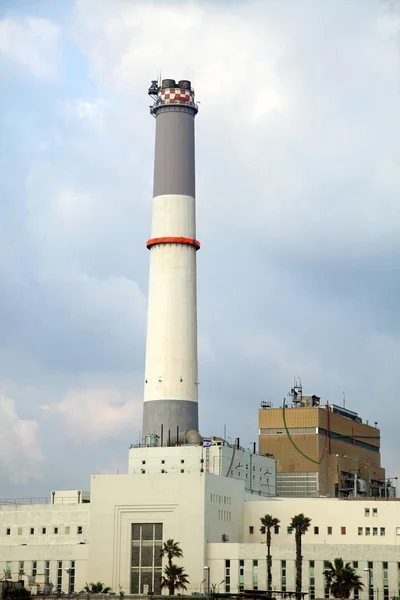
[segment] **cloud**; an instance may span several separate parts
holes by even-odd
[[[39,423],[35,420],[24,420],[19,417],[15,401],[2,394],[0,396],[0,467],[3,472],[2,479],[6,476],[12,482],[18,484],[26,484],[29,480],[42,478],[42,462],[44,459],[39,437]]]
[[[134,424],[138,424],[138,404],[133,403],[129,395],[118,390],[100,388],[102,389],[71,390],[58,404],[41,406],[42,410],[56,413],[63,421],[67,435],[77,444],[90,444],[95,443],[124,434],[127,430],[131,430]]]
[[[7,153],[0,166],[2,185],[0,252],[0,330],[0,378],[25,386],[15,397],[19,409],[42,424],[43,450],[53,461],[46,475],[50,488],[60,477],[56,468],[67,450],[70,457],[69,485],[104,464],[113,471],[139,431],[143,380],[149,254],[144,246],[151,229],[152,168],[155,122],[148,113],[147,87],[160,70],[164,76],[191,78],[201,105],[196,121],[198,235],[202,245],[198,255],[200,412],[202,432],[221,433],[225,423],[232,437],[255,441],[259,398],[280,402],[296,375],[302,378],[304,389],[337,403],[345,390],[348,405],[373,421],[376,402],[366,402],[366,394],[380,402],[381,420],[394,447],[396,436],[392,424],[399,415],[395,396],[387,391],[396,388],[400,330],[398,315],[400,243],[398,144],[400,125],[398,106],[398,76],[397,13],[376,2],[292,2],[289,12],[278,2],[203,2],[79,0],[67,17],[54,18],[54,52],[44,52],[40,41],[34,49],[51,70],[37,71],[40,83],[19,68],[2,101],[1,124],[8,137]],[[29,41],[33,39],[27,24],[32,18],[50,21],[46,6],[11,20]],[[396,452],[384,450],[388,462]],[[39,404],[51,409],[37,412]]]
[[[35,77],[45,82],[52,82],[56,81],[58,73],[60,28],[48,19],[28,17],[7,17],[0,22],[0,54],[24,67]]]

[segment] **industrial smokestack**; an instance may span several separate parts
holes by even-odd
[[[168,431],[168,443],[184,442],[186,431],[198,431],[198,369],[197,344],[196,255],[201,244],[196,240],[195,197],[195,163],[194,120],[198,110],[190,80],[180,80],[177,85],[173,79],[163,79],[161,87],[153,80],[148,94],[155,100],[149,111],[156,119],[156,132],[151,237],[147,243],[150,253],[150,269],[143,420],[143,437],[154,434],[161,436],[161,429]],[[201,438],[191,435],[192,440]]]

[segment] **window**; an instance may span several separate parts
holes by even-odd
[[[37,571],[37,561],[32,561],[32,577],[36,577]]]
[[[142,465],[145,465],[146,464],[146,460],[142,460]]]
[[[253,560],[253,589],[258,589],[258,560]]]
[[[310,600],[314,600],[315,598],[315,561],[310,559],[309,564],[309,588]]]
[[[239,560],[239,589],[244,589],[244,560]]]
[[[341,533],[342,535],[346,535],[346,527],[342,526],[341,529]]]
[[[381,527],[380,530],[380,534],[381,536],[385,536],[385,527]]]
[[[54,527],[54,534],[58,534],[58,527]]]
[[[275,525],[274,528],[274,534],[279,534],[279,525]]]
[[[159,596],[161,592],[161,576],[162,562],[161,553],[163,533],[163,528],[162,523],[138,523],[132,524],[131,533],[132,542],[131,557],[131,586],[130,593],[135,594],[143,594],[144,586],[148,586],[149,591]]]
[[[370,510],[369,508],[365,508],[365,516],[368,517],[370,516]]]
[[[179,472],[184,473],[184,469],[180,469],[182,470]]]
[[[378,534],[378,529],[377,527],[373,527],[373,536],[377,536]]]
[[[266,533],[266,529],[263,525],[260,529],[260,531],[263,535],[264,534]],[[400,531],[400,528],[399,529]],[[400,533],[399,534],[400,536]]]
[[[20,561],[19,564],[19,575],[23,575],[24,573],[24,561]]]
[[[185,461],[183,460],[185,459],[181,459],[181,464],[184,464]]]
[[[319,528],[320,527],[316,526],[314,528],[314,534],[317,535],[319,534]]]
[[[11,561],[7,561],[6,566],[6,571],[5,575],[7,579],[11,579],[12,577],[12,563]]]
[[[373,562],[368,562],[368,567],[369,569],[373,569]]]
[[[23,528],[22,527],[18,527],[18,530],[17,531],[18,535],[22,535],[23,531]]]
[[[45,561],[45,582],[48,583],[49,583],[50,579],[50,561]]]
[[[8,528],[6,530],[6,535],[9,536],[11,535],[11,530],[12,529]]]
[[[365,530],[365,535],[368,536],[370,535],[370,527],[366,527]]]
[[[383,596],[384,600],[389,600],[389,587],[388,566],[388,562],[384,562],[382,563],[383,573]]]
[[[166,472],[164,468],[163,470],[162,468],[161,473],[165,473]]]
[[[46,527],[42,527],[42,533],[43,535],[46,534]]]
[[[353,561],[353,567],[355,571],[355,575],[359,576],[358,569],[358,561]],[[353,593],[354,597],[354,600],[359,600],[359,590],[357,589],[355,589]]]
[[[400,535],[400,527],[396,527],[396,535]]]
[[[34,535],[34,528],[30,528],[30,535]]]
[[[57,592],[61,592],[62,590],[62,576],[63,570],[62,565],[62,561],[58,561],[57,572]]]
[[[165,460],[163,458],[161,461],[161,464],[165,464]]]
[[[363,535],[363,527],[358,527],[358,534],[359,536]]]
[[[293,532],[293,528],[288,526],[287,528],[287,532],[288,534],[292,534]]]
[[[329,526],[327,528],[327,533],[328,535],[332,535],[332,528],[333,527]]]
[[[254,526],[249,526],[249,534],[254,534]]]
[[[286,591],[286,560],[281,560],[281,589],[283,592]]]
[[[65,526],[65,534],[68,535],[70,534],[70,526]]]
[[[227,559],[225,561],[225,591],[226,593],[230,593],[230,561],[231,560]]]
[[[372,510],[372,514],[373,516],[377,516],[378,514],[378,510],[377,508],[373,508]]]
[[[71,594],[75,592],[75,561],[71,561],[70,563],[69,580],[69,594]]]
[[[146,473],[145,469],[141,469],[141,474],[145,474]]]
[[[77,534],[82,534],[83,532],[83,526],[77,526]]]

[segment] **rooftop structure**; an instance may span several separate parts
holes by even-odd
[[[270,403],[262,403],[259,412],[259,443],[260,453],[272,453],[278,461],[277,492],[279,496],[375,497],[395,495],[395,488],[387,479],[381,463],[380,450],[380,429],[363,422],[357,413],[344,407],[328,403],[322,405],[320,397],[315,395],[303,396],[301,384],[293,387],[290,394],[291,403],[287,406],[285,401],[281,407],[273,408]]]

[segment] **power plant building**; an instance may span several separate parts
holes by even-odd
[[[352,563],[366,586],[354,600],[385,600],[400,596],[400,506],[397,498],[366,498],[385,477],[379,458],[379,430],[360,423],[357,418],[317,404],[316,396],[284,411],[265,406],[259,412],[259,452],[241,447],[238,438],[233,445],[218,437],[201,435],[198,420],[198,393],[196,257],[200,245],[197,239],[195,213],[195,164],[194,123],[198,108],[190,80],[153,81],[149,90],[156,127],[152,228],[147,244],[150,251],[150,275],[142,436],[139,444],[129,447],[129,464],[126,474],[92,475],[89,493],[82,490],[53,491],[46,500],[0,500],[0,568],[5,580],[22,581],[33,593],[62,592],[70,594],[82,591],[86,583],[101,581],[116,594],[159,594],[165,561],[160,555],[162,544],[170,538],[179,543],[184,556],[176,562],[184,567],[189,579],[187,594],[205,594],[213,590],[233,595],[245,590],[266,590],[266,534],[259,519],[269,513],[281,521],[272,532],[272,572],[274,589],[286,593],[295,591],[295,537],[290,525],[292,517],[301,512],[312,519],[311,527],[303,536],[303,590],[311,599],[328,597],[324,577],[325,562],[340,557]],[[282,497],[285,485],[303,491],[293,497]],[[354,472],[360,475],[348,483],[345,475]],[[295,449],[290,437],[308,458]]]

